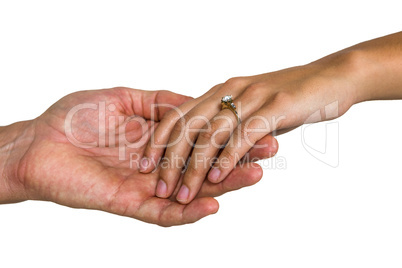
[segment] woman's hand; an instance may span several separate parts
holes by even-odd
[[[187,167],[177,200],[185,205],[194,199],[207,175],[210,182],[217,183],[223,181],[236,165],[240,159],[244,157],[249,150],[256,147],[261,139],[274,132],[296,127],[304,123],[312,115],[311,122],[334,118],[345,112],[355,101],[355,89],[346,77],[341,77],[332,70],[319,65],[320,64],[298,67],[277,72],[254,76],[233,78],[222,84],[216,86],[203,96],[199,98],[188,102],[179,108],[181,112],[173,111],[168,113],[167,117],[162,120],[146,149],[141,172],[150,172],[163,154],[163,146],[168,145],[165,152],[159,181],[156,191],[157,196],[165,198],[171,196],[175,189],[187,158],[191,155],[191,159]],[[238,124],[237,118],[231,110],[227,109],[221,110],[221,98],[227,95],[231,95],[242,123]]]
[[[180,112],[172,111],[163,119],[147,147],[142,162],[141,171],[145,173],[151,171],[164,153],[160,176],[156,191],[157,196],[167,198],[174,193],[187,158],[192,155],[176,198],[180,202],[187,205],[196,196],[206,176],[212,183],[220,183],[228,176],[241,158],[245,157],[247,152],[258,145],[262,138],[272,133],[284,132],[303,124],[333,119],[343,114],[355,103],[366,100],[384,98],[395,98],[401,95],[401,32],[389,36],[366,42],[344,50],[307,65],[255,76],[233,78],[222,84],[216,86],[199,98],[188,102],[179,107]],[[230,109],[221,110],[221,98],[231,94],[241,121],[240,125],[235,115]]]

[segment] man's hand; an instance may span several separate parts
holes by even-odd
[[[206,180],[194,201],[186,205],[181,204],[173,200],[155,197],[155,190],[159,175],[160,166],[148,174],[139,173],[139,163],[151,134],[167,111],[184,103],[192,98],[165,91],[144,91],[126,88],[77,92],[64,97],[35,120],[17,123],[10,126],[0,128],[0,159],[2,175],[0,182],[0,203],[7,203],[28,200],[45,200],[76,208],[96,209],[130,217],[164,226],[179,225],[193,222],[218,211],[218,203],[213,197],[237,189],[254,184],[262,177],[262,170],[257,164],[251,163],[234,169],[224,182],[217,184],[211,183]],[[276,140],[270,135],[260,142],[268,145],[263,148],[249,150],[250,157],[260,159],[274,155],[278,147]]]

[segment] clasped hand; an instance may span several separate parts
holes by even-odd
[[[5,164],[0,190],[0,203],[20,202],[26,200],[45,200],[76,208],[96,209],[134,218],[147,222],[167,226],[191,223],[216,212],[219,204],[213,197],[256,183],[262,176],[261,167],[253,163],[235,168],[224,182],[217,184],[204,181],[193,201],[185,206],[172,199],[159,198],[155,194],[156,185],[162,168],[157,166],[152,172],[140,173],[138,162],[142,157],[147,143],[154,130],[172,109],[188,102],[192,98],[165,91],[145,91],[127,88],[110,89],[76,92],[65,97],[50,107],[44,114],[33,120],[17,123],[0,129],[0,141],[6,143],[1,149],[1,157],[8,157],[0,162]],[[266,158],[276,152],[277,144],[275,138],[269,137],[264,140],[272,152],[261,149],[250,149],[250,155],[256,159]]]
[[[166,114],[155,131],[145,150],[144,158],[141,162],[141,172],[146,174],[155,168],[155,164],[162,158],[162,166],[156,191],[156,195],[162,198],[175,196],[179,203],[188,204],[197,196],[206,178],[213,184],[221,183],[233,170],[240,160],[249,159],[249,152],[251,148],[259,148],[266,151],[267,155],[271,156],[276,152],[274,148],[261,146],[267,142],[260,143],[272,133],[286,131],[308,122],[314,122],[332,119],[341,115],[353,104],[354,87],[351,79],[346,80],[343,71],[333,72],[331,65],[324,65],[320,62],[305,66],[292,68],[277,72],[248,77],[240,77],[229,79],[226,83],[215,86],[203,96],[185,103],[177,109],[173,109]],[[236,114],[231,109],[221,109],[221,98],[228,95],[232,95],[238,114],[243,122],[238,121]],[[181,176],[185,163],[184,160],[191,156],[190,160],[186,168],[186,172]]]

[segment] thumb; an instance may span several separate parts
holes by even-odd
[[[175,93],[170,91],[164,90],[158,91],[142,91],[142,102],[143,118],[155,121],[160,121],[163,117],[168,111],[177,107],[188,101],[194,99],[191,97]]]
[[[191,97],[187,96],[175,93],[174,93],[170,91],[162,90],[164,91],[158,91],[156,96],[155,99],[155,103],[159,105],[158,112],[158,117],[160,120],[164,116],[166,112],[174,108],[179,106],[188,101],[194,99]]]

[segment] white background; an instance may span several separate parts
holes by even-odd
[[[280,150],[277,158],[286,159],[286,169],[278,169],[274,164],[266,168],[262,181],[255,186],[220,197],[221,211],[194,224],[170,228],[164,228],[104,212],[72,209],[45,202],[28,202],[0,206],[0,267],[310,267],[402,267],[402,242],[401,120],[402,105],[399,101],[377,102],[357,104],[344,116],[337,120],[339,128],[339,167],[333,168],[312,157],[303,147],[300,128],[279,138]],[[16,121],[34,118],[62,96],[78,90],[125,86],[150,90],[165,89],[197,97],[214,85],[234,76],[262,73],[306,63],[356,43],[402,30],[400,1],[185,1],[71,1],[0,1],[0,125],[6,125]],[[319,148],[325,140],[325,123],[309,128],[308,136]]]

